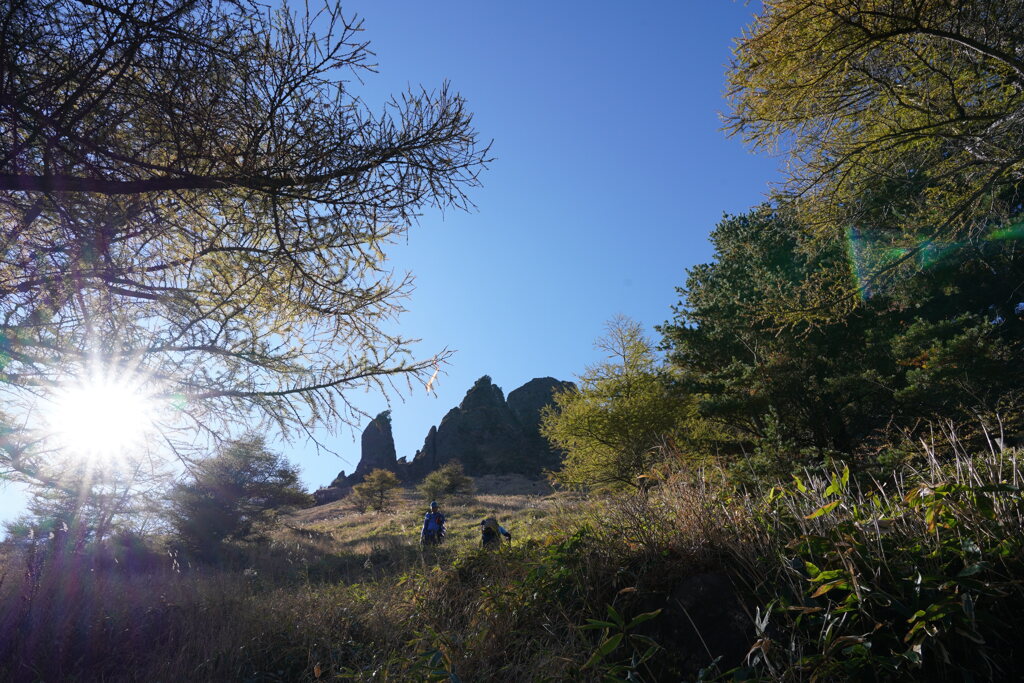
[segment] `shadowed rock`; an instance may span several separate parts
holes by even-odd
[[[550,377],[545,377],[532,380],[508,394],[507,404],[518,422],[526,441],[525,456],[527,469],[536,473],[546,470],[553,470],[560,467],[563,454],[552,447],[540,433],[541,412],[543,408],[553,403],[553,394],[577,388],[574,383],[560,380]]]
[[[323,488],[317,489],[313,494],[315,505],[322,505],[342,499],[351,492],[351,486],[331,486]]]
[[[364,430],[361,441],[361,459],[353,474],[347,477],[342,471],[329,488],[316,492],[317,500],[330,498],[362,481],[376,467],[393,471],[405,482],[413,484],[449,461],[460,460],[467,475],[475,476],[515,474],[535,479],[541,477],[544,470],[558,468],[562,454],[553,450],[539,432],[540,414],[543,408],[552,403],[555,392],[574,388],[575,384],[548,377],[534,379],[510,393],[507,402],[501,389],[487,376],[482,376],[468,391],[460,404],[448,412],[437,427],[431,427],[421,448],[411,460],[397,459],[391,428],[390,410],[378,415]]]
[[[435,464],[440,465],[455,459],[461,461],[467,475],[474,476],[511,472],[526,473],[523,461],[526,447],[526,438],[520,425],[505,400],[501,389],[492,383],[490,377],[484,376],[478,380],[468,392],[460,405],[448,412],[437,429],[435,451]]]
[[[361,437],[361,459],[356,469],[351,476],[347,478],[347,484],[352,485],[363,481],[368,473],[378,468],[393,471],[397,471],[397,460],[391,425],[390,411],[384,411],[371,421],[364,430]]]

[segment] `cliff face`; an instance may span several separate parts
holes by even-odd
[[[356,469],[349,479],[354,479],[351,483],[362,481],[368,473],[375,469],[387,469],[395,472],[397,462],[396,451],[392,433],[390,411],[384,411],[374,418],[364,430],[361,437],[361,459]]]
[[[511,474],[539,477],[545,469],[558,468],[562,455],[553,450],[539,432],[540,413],[543,407],[553,403],[553,393],[573,388],[575,384],[548,377],[534,379],[510,393],[507,400],[499,387],[493,384],[490,377],[484,375],[471,387],[460,404],[448,412],[437,427],[431,427],[421,448],[411,460],[397,459],[391,429],[390,412],[379,414],[364,430],[361,441],[361,460],[351,476],[340,474],[321,497],[326,497],[362,481],[367,473],[376,468],[392,470],[405,482],[416,482],[440,466],[452,460],[459,460],[468,475]]]
[[[500,388],[492,384],[490,377],[484,376],[468,391],[461,404],[447,413],[436,430],[432,457],[420,451],[413,459],[412,479],[419,479],[440,465],[456,459],[463,464],[466,474],[473,476],[522,471],[516,466],[525,446],[523,430],[508,405]]]
[[[575,383],[559,380],[549,377],[534,379],[510,393],[507,399],[508,406],[518,422],[526,440],[524,453],[533,456],[533,463],[526,463],[531,471],[556,470],[560,465],[564,454],[551,448],[547,441],[539,433],[541,409],[553,403],[553,394],[576,389]]]

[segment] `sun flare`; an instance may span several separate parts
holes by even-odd
[[[153,402],[140,385],[129,380],[120,380],[98,374],[64,385],[54,396],[48,417],[50,430],[61,448],[78,456],[96,460],[109,460],[143,444],[146,434],[153,425]]]

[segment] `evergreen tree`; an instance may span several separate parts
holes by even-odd
[[[554,394],[554,404],[542,410],[541,432],[552,444],[566,453],[562,469],[555,473],[556,480],[569,487],[640,487],[639,479],[659,458],[659,448],[676,429],[685,402],[669,391],[667,381],[660,369],[654,345],[645,337],[638,323],[620,316],[608,323],[606,335],[596,341],[595,346],[608,355],[608,361],[590,366],[578,379],[578,389]]]
[[[271,520],[275,511],[311,504],[311,498],[298,484],[298,470],[281,455],[269,451],[262,436],[249,435],[225,445],[216,455],[195,464],[189,481],[176,485],[170,493],[172,522],[181,541],[192,551],[204,559],[214,559],[218,556],[221,542],[226,539],[238,539],[262,532],[261,528]]]
[[[357,500],[357,505],[364,509],[368,507],[381,513],[391,508],[394,498],[394,491],[401,485],[396,473],[378,467],[365,476],[365,480],[353,487],[353,495]]]
[[[812,323],[788,324],[764,309],[766,299],[784,298],[814,282],[820,270],[844,266],[853,271],[870,246],[861,245],[859,254],[835,241],[828,249],[807,246],[811,239],[788,212],[763,206],[744,215],[725,218],[712,233],[715,261],[692,268],[673,320],[660,328],[678,393],[695,398],[700,419],[713,423],[704,450],[732,455],[772,452],[790,461],[782,470],[795,465],[801,451],[811,460],[829,452],[849,453],[868,450],[901,434],[912,435],[939,423],[980,436],[981,426],[993,433],[1016,430],[1024,371],[1017,362],[1024,338],[1024,302],[1013,284],[1024,279],[1024,263],[1014,242],[989,240],[951,250],[925,270],[873,290],[854,310]]]
[[[465,474],[462,464],[456,460],[443,465],[427,475],[417,488],[423,497],[429,501],[438,500],[447,496],[467,495],[473,492],[473,479]]]

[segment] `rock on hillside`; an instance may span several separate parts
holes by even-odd
[[[363,432],[361,459],[354,473],[346,478],[342,472],[329,489],[321,489],[325,498],[331,489],[341,490],[360,482],[374,468],[383,468],[396,472],[403,481],[416,482],[441,465],[453,460],[460,460],[469,476],[515,474],[536,478],[546,469],[556,468],[560,464],[561,454],[553,450],[539,432],[540,411],[553,402],[553,392],[574,388],[575,384],[548,377],[534,379],[510,393],[507,401],[502,391],[487,375],[475,382],[459,405],[448,412],[437,427],[431,427],[421,448],[411,460],[396,458],[389,411],[377,416]]]
[[[535,379],[510,393],[507,402],[500,387],[493,384],[489,375],[479,379],[467,393],[461,404],[447,413],[436,430],[432,428],[424,444],[410,464],[410,479],[418,480],[441,465],[452,460],[460,460],[469,476],[481,476],[493,474],[519,474],[537,478],[545,468],[557,467],[562,459],[539,434],[540,410],[553,402],[553,391],[575,387],[572,383],[559,381],[549,377]]]
[[[493,384],[487,375],[478,380],[467,393],[461,404],[447,413],[437,428],[431,453],[418,452],[411,463],[411,479],[420,479],[439,465],[456,459],[463,463],[466,474],[473,476],[506,472],[522,472],[522,457],[525,446],[524,432],[507,404],[501,389]]]
[[[536,471],[556,469],[560,466],[564,454],[552,448],[540,434],[540,418],[541,410],[553,402],[553,394],[577,388],[574,383],[555,379],[550,377],[534,379],[509,393],[507,400],[508,406],[517,420],[527,441],[525,453],[534,454],[535,462],[531,470]]]
[[[384,469],[395,471],[397,461],[396,452],[391,425],[390,411],[385,411],[376,416],[364,430],[361,437],[361,459],[352,476],[357,481],[361,481],[374,469]]]
[[[384,411],[375,417],[364,430],[361,437],[361,459],[356,469],[351,476],[347,476],[343,470],[327,487],[319,489],[313,493],[317,506],[341,499],[349,493],[353,485],[360,482],[373,470],[379,468],[396,471],[397,460],[391,425],[390,411]]]

